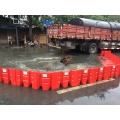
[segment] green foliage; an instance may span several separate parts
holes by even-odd
[[[62,24],[69,23],[69,21],[73,18],[79,17],[80,18],[86,18],[96,20],[110,21],[115,22],[120,22],[120,16],[118,15],[30,15],[32,20],[32,25],[33,25],[42,29],[43,31],[45,27],[43,27],[45,26],[41,23],[46,20],[52,21],[53,24]],[[28,27],[29,26],[30,18],[28,14],[27,18],[27,22],[26,20],[25,23]]]
[[[45,30],[45,26],[41,23],[43,23],[43,21],[47,20],[52,21],[53,24],[64,24],[69,23],[69,21],[73,18],[77,18],[75,17],[80,18],[86,18],[96,20],[110,21],[113,22],[120,22],[120,15],[26,15],[28,16],[23,15],[19,15],[19,18],[23,18],[27,17],[27,20],[24,21],[24,26],[25,24],[28,28],[29,26],[29,34],[31,39],[32,35],[32,30],[33,24],[35,27],[39,27],[41,30]],[[11,16],[12,15],[8,16],[11,17]]]
[[[54,24],[63,24],[68,23],[72,18],[79,17],[75,15],[56,15],[52,16],[52,17]]]
[[[104,20],[104,16],[100,15],[93,15],[89,17],[91,18],[89,19],[98,20]]]
[[[108,20],[111,21],[116,22],[120,22],[120,15],[110,15],[109,17],[108,15]]]
[[[26,15],[26,16],[24,15],[19,15],[19,18],[25,18],[27,16],[27,20],[24,21],[24,26],[25,24],[28,28],[30,25],[31,24],[42,29],[43,31],[44,29],[44,25],[41,23],[46,20],[52,21],[53,24],[62,24],[69,23],[69,21],[73,18],[77,18],[75,17],[82,18],[86,18],[96,20],[101,20],[115,22],[120,22],[120,15]],[[12,15],[8,15],[9,18],[14,16]]]

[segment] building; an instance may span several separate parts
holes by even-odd
[[[29,31],[28,27],[26,27],[21,24],[18,25],[19,24],[13,24],[13,19],[6,17],[8,18],[4,17],[2,16],[4,15],[0,15],[0,44],[8,44],[8,40],[10,40],[13,42],[11,43],[16,43],[16,27],[17,25],[18,34],[18,40],[19,44],[24,44],[24,39],[25,37],[28,42],[29,40]],[[33,31],[33,39],[34,39],[38,40],[40,44],[46,44],[46,35],[45,31],[41,31],[40,28],[34,28],[32,29]]]

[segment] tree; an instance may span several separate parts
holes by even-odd
[[[24,21],[24,25],[26,25],[29,29],[29,37],[30,41],[33,41],[32,31],[32,27],[37,25],[38,26],[37,24],[39,20],[39,16],[37,15],[26,15],[28,16],[22,15],[21,17]],[[24,20],[25,16],[27,20]]]
[[[79,17],[78,15],[54,15],[52,16],[52,20],[53,20],[55,24],[64,24],[69,23],[69,22],[72,18]]]
[[[89,19],[98,20],[104,20],[104,16],[100,15],[93,15],[89,17],[91,18]]]
[[[29,30],[29,38],[32,42],[33,41],[32,30],[32,28],[33,26],[38,27],[42,30],[44,30],[45,26],[44,28],[43,21],[48,20],[52,20],[52,17],[48,15],[28,15],[26,16],[27,20],[24,21],[24,24],[28,26]],[[23,20],[25,16],[22,16]]]
[[[32,32],[32,28],[33,26],[38,27],[42,30],[46,29],[45,28],[44,24],[43,26],[43,21],[47,20],[52,21],[53,24],[65,24],[69,23],[69,21],[73,18],[77,18],[75,17],[81,18],[85,18],[97,20],[111,21],[114,22],[120,22],[120,16],[118,15],[19,15],[20,20],[21,19],[23,19],[24,22],[22,23],[25,25],[29,28],[29,38],[32,42],[33,41]],[[14,17],[11,15],[7,16],[10,17]],[[25,18],[27,19],[24,19]]]
[[[29,15],[28,18],[29,23],[28,21],[29,29],[29,37],[30,41],[33,41],[32,34],[32,27],[33,21],[32,23],[33,19],[32,21],[32,15]]]
[[[109,21],[116,22],[120,22],[120,15],[112,15],[108,16]]]
[[[112,21],[116,20],[116,21],[120,20],[120,17],[118,16],[113,16],[105,15],[107,16],[103,15],[27,15],[27,21],[25,21],[25,23],[29,28],[29,37],[31,41],[33,41],[32,34],[32,26],[35,25],[33,26],[38,27],[42,30],[46,29],[45,28],[43,24],[43,21],[48,20],[53,22],[51,23],[58,24],[65,24],[69,23],[69,21],[73,18],[77,18],[75,17],[81,18],[85,18],[97,20],[101,20]]]

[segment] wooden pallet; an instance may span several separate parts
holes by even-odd
[[[91,83],[87,84],[78,86],[64,89],[60,90],[57,91],[58,94],[62,94],[65,93],[76,90],[88,87],[92,86],[103,83],[108,82],[115,80],[116,79],[111,78],[108,80],[104,80],[98,81],[94,83],[90,84]]]

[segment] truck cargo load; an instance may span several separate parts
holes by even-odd
[[[48,26],[47,31],[47,37],[52,41],[59,43],[59,44],[61,47],[65,47],[69,49],[74,49],[78,48],[86,53],[95,53],[99,50],[97,49],[120,49],[120,23],[111,22],[94,20],[83,18],[74,18],[68,23],[70,24],[55,24]]]

